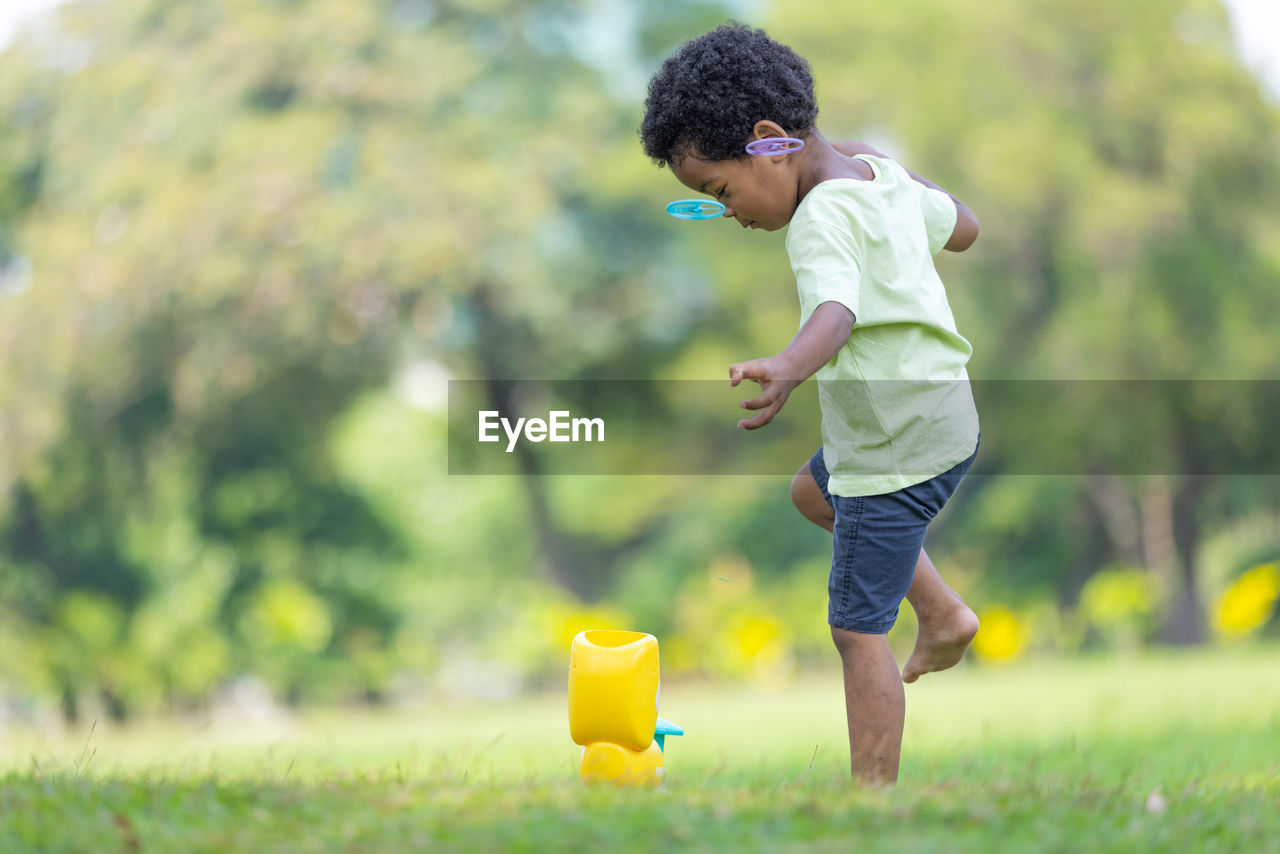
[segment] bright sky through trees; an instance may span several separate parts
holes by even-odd
[[[1273,0],[1224,0],[1232,16],[1234,36],[1247,65],[1264,81],[1272,94],[1280,100],[1280,4]],[[20,26],[45,10],[57,5],[65,0],[6,0],[0,7],[0,51],[12,40]]]

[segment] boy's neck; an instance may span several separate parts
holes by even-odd
[[[814,127],[803,150],[793,155],[797,178],[797,206],[818,183],[837,178],[851,178],[859,180],[870,180],[871,174],[869,167],[841,153],[832,146],[818,130]]]

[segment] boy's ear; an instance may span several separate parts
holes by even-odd
[[[753,128],[751,141],[768,138],[789,136],[786,130],[776,123],[770,120],[761,120],[756,123]]]

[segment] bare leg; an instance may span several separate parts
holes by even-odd
[[[923,549],[918,559],[912,585],[906,597],[917,615],[919,626],[916,644],[902,674],[902,682],[913,682],[925,673],[947,669],[959,662],[978,629],[978,618],[964,603],[959,595],[945,584]],[[804,516],[829,532],[833,531],[835,511],[823,496],[806,463],[796,474],[791,487],[791,499]]]
[[[857,780],[877,784],[890,784],[896,782],[898,775],[905,709],[904,689],[886,635],[863,634],[832,627],[832,637],[842,658],[852,775]]]

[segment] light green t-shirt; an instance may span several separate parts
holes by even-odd
[[[788,227],[786,243],[801,301],[801,326],[824,301],[843,303],[856,316],[851,335],[837,355],[817,372],[825,463],[830,473],[829,492],[843,496],[873,495],[895,491],[938,475],[971,456],[977,443],[978,421],[965,367],[973,348],[958,332],[932,256],[941,250],[954,230],[957,214],[950,196],[914,181],[900,165],[888,159],[859,155],[874,171],[874,180],[836,179],[820,182],[801,201]]]

